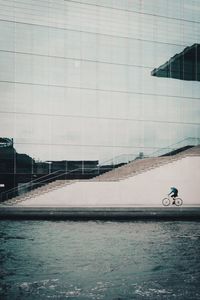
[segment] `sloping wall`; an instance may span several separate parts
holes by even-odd
[[[200,205],[200,157],[190,156],[156,168],[143,173],[120,181],[98,182],[85,181],[77,182],[68,186],[53,191],[25,201],[18,204],[18,205],[29,206],[68,206],[72,207],[97,206],[108,206],[106,207],[120,206],[124,207],[129,206],[162,206],[161,201],[170,190],[171,185],[177,187],[179,191],[179,195],[183,200],[185,205]]]

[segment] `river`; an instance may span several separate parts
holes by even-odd
[[[0,249],[0,299],[17,300],[28,299],[32,300],[55,299],[79,299],[83,300],[98,299],[108,300],[153,299],[178,299],[183,300],[200,299],[200,222],[183,222],[179,221],[161,222],[145,222],[141,221],[133,222],[99,222],[91,221],[87,222],[57,221],[10,221],[0,221],[0,236],[1,240]]]

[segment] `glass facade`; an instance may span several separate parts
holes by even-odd
[[[142,1],[116,0],[66,0],[19,0],[0,0],[0,125],[2,137],[13,138],[16,152],[25,153],[37,160],[98,160],[102,162],[116,160],[120,157],[124,160],[136,157],[140,152],[147,156],[161,149],[188,139],[200,139],[200,82],[152,76],[151,71],[163,64],[176,54],[200,41],[200,1],[180,0],[146,0]]]

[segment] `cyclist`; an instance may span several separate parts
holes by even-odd
[[[175,199],[178,195],[178,189],[175,187],[171,187],[171,192],[167,195],[170,196],[170,194],[173,200],[172,204],[175,204]]]

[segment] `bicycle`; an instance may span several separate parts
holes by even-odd
[[[163,206],[169,206],[171,203],[171,205],[174,204],[177,206],[181,206],[183,204],[183,200],[180,198],[175,198],[167,197],[163,199],[162,202]],[[175,203],[172,203],[173,202]]]

